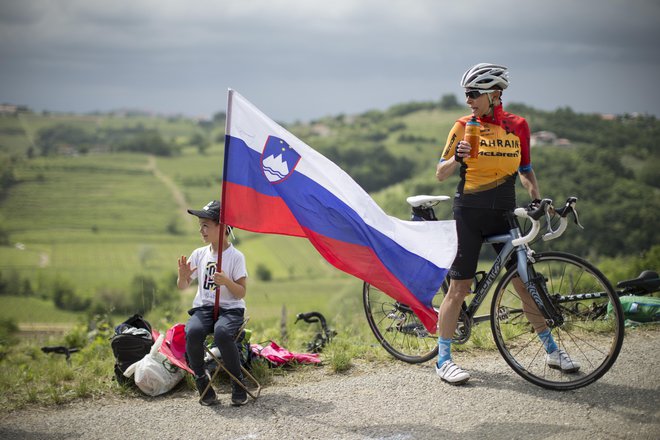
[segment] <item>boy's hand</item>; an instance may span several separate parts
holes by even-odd
[[[192,268],[190,264],[185,256],[181,256],[178,260],[178,276],[180,280],[189,281],[196,268]]]
[[[213,279],[216,286],[225,285],[226,285],[232,280],[229,278],[227,276],[223,271],[218,272],[216,271],[213,276]]]

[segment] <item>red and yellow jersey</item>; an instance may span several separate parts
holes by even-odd
[[[478,119],[481,125],[479,157],[475,159],[465,158],[460,170],[461,179],[453,202],[457,206],[500,209],[515,209],[515,182],[518,171],[525,172],[531,170],[530,153],[530,133],[528,125],[524,118],[504,111],[501,105],[494,108],[494,117],[483,117]],[[441,161],[447,160],[454,156],[457,143],[464,138],[466,124],[472,116],[465,116],[456,121],[448,136]]]

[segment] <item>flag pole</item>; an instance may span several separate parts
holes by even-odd
[[[225,180],[227,165],[228,154],[229,134],[231,107],[231,102],[233,94],[233,90],[228,88],[228,95],[226,119],[225,130],[225,142],[223,166],[222,182],[220,202],[221,202],[219,224],[219,243],[216,267],[216,271],[222,271],[222,255],[226,231],[224,202],[226,189]],[[213,320],[214,322],[218,319],[219,311],[220,286],[216,286],[215,293],[215,297],[213,315]]]

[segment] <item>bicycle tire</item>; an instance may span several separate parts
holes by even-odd
[[[498,349],[509,366],[519,375],[528,381],[544,388],[561,391],[580,388],[595,382],[609,370],[618,357],[624,339],[624,325],[623,312],[618,296],[609,281],[600,271],[587,261],[574,255],[560,252],[547,252],[534,255],[533,272],[543,275],[549,295],[554,306],[560,310],[565,321],[550,330],[558,347],[565,350],[573,360],[581,364],[578,372],[570,373],[548,367],[546,360],[546,352],[529,319],[533,314],[526,315],[522,310],[522,301],[511,282],[517,275],[517,268],[508,271],[499,282],[491,303],[491,330]],[[585,314],[585,309],[599,312]]]
[[[412,364],[423,363],[438,355],[437,335],[429,333],[410,307],[395,300],[374,286],[364,282],[363,287],[363,306],[369,326],[378,341],[386,351],[399,360]],[[433,304],[436,310],[446,289],[446,280],[443,284],[443,289],[434,298]]]

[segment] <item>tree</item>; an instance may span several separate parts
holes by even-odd
[[[458,102],[456,96],[453,94],[446,94],[441,97],[440,103],[439,105],[441,109],[446,110],[451,110],[461,108],[461,106]]]
[[[37,139],[36,143],[41,151],[42,156],[49,156],[57,153],[64,148],[69,148],[79,152],[87,151],[91,145],[95,144],[95,136],[77,127],[64,124],[60,124],[53,126],[40,129],[37,134]]]
[[[267,282],[272,280],[272,273],[268,267],[261,263],[257,265],[256,269],[256,273],[257,279]]]
[[[189,144],[197,147],[200,154],[204,155],[210,146],[210,142],[207,135],[205,136],[199,133],[195,133],[189,140]]]
[[[146,130],[145,132],[139,133],[127,140],[120,146],[120,150],[139,152],[157,155],[158,156],[171,156],[178,152],[177,147],[173,144],[164,140],[163,138],[157,130]]]
[[[61,278],[57,278],[53,284],[52,291],[53,301],[56,307],[62,310],[77,311],[84,311],[88,309],[91,303],[89,298],[84,299],[77,295],[71,282]]]

